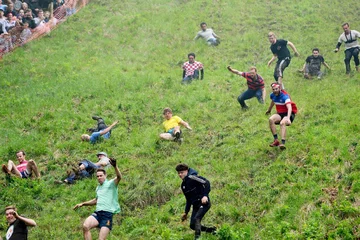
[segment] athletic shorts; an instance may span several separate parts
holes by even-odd
[[[98,228],[105,227],[109,228],[111,231],[112,227],[113,217],[113,213],[105,211],[96,211],[90,216],[93,216],[99,223]]]
[[[29,178],[31,175],[32,174],[28,172],[26,168],[24,171],[20,172],[21,174],[21,178]]]
[[[174,128],[171,129],[167,131],[168,134],[169,132],[172,136],[174,132]]]
[[[290,120],[291,124],[293,122],[295,118],[295,114],[293,113],[291,113]],[[288,113],[278,113],[279,116],[280,114],[281,120],[288,115],[286,114]],[[281,124],[279,123],[281,122],[277,123],[275,124],[277,125]]]

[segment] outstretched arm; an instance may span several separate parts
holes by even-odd
[[[295,46],[292,42],[288,41],[288,45],[291,47],[295,54],[295,56],[300,56],[300,55],[297,50]]]
[[[325,62],[323,62],[323,65],[329,69],[330,70],[331,69],[329,65]]]
[[[100,135],[103,135],[109,132],[119,121],[116,121],[114,122],[108,127],[101,132],[100,131]]]
[[[188,123],[184,121],[181,121],[180,124],[187,128],[187,129],[192,130],[192,129]]]
[[[238,75],[242,75],[243,72],[239,71],[235,69],[231,68],[231,66],[228,66],[227,69],[231,72]]]
[[[75,210],[83,206],[89,206],[96,205],[97,201],[97,199],[95,198],[86,202],[80,203],[76,205],[74,205],[76,206],[72,209]]]

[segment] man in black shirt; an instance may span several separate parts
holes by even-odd
[[[304,77],[311,80],[312,76],[316,76],[319,80],[323,76],[323,72],[321,72],[321,64],[322,64],[330,70],[330,69],[329,65],[325,62],[324,58],[319,54],[319,50],[318,48],[314,48],[312,51],[312,55],[308,56],[306,60],[306,62],[303,67],[304,68],[299,71],[304,72]]]
[[[6,236],[5,235],[4,239],[11,240],[27,240],[28,238],[28,233],[27,226],[36,226],[36,222],[34,220],[20,216],[16,211],[16,208],[13,206],[9,206],[5,208],[5,214],[8,225]]]
[[[211,206],[209,195],[210,189],[210,183],[205,177],[197,176],[197,172],[193,169],[189,168],[186,164],[179,164],[176,166],[176,170],[179,176],[182,180],[181,188],[186,199],[186,203],[185,212],[181,215],[181,220],[184,221],[187,219],[188,212],[190,211],[191,206],[193,206],[192,216],[191,214],[190,228],[195,231],[195,239],[200,239],[201,231],[211,233],[215,233],[216,229],[215,227],[206,227],[201,225],[201,221],[204,216],[210,208]]]
[[[291,58],[289,50],[287,47],[288,44],[291,47],[295,54],[295,56],[299,56],[299,54],[295,46],[292,42],[285,40],[281,39],[277,39],[274,33],[270,32],[268,35],[268,38],[271,44],[270,48],[273,54],[273,56],[268,63],[269,67],[273,61],[277,58],[278,60],[274,70],[274,76],[275,80],[279,83],[283,90],[284,88],[282,81],[283,77],[283,72],[285,69],[290,63]]]

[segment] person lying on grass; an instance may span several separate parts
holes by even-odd
[[[109,139],[111,135],[111,132],[112,128],[120,121],[116,121],[112,123],[109,127],[106,125],[104,121],[101,117],[93,116],[92,119],[97,120],[97,128],[91,128],[87,129],[91,134],[92,135],[84,134],[81,137],[82,142],[83,141],[88,141],[92,144],[94,144],[102,139],[100,138],[102,137],[105,139]]]

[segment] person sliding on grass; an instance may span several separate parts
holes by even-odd
[[[96,205],[96,209],[94,213],[86,219],[83,225],[83,232],[85,240],[92,239],[90,230],[96,227],[100,228],[99,237],[98,239],[105,240],[111,229],[112,229],[113,215],[120,212],[120,206],[118,200],[118,185],[122,177],[121,173],[117,167],[115,159],[110,158],[110,163],[115,168],[116,178],[109,180],[106,179],[107,175],[105,169],[97,169],[96,174],[97,179],[99,184],[96,189],[96,198],[88,201],[77,204],[73,209],[75,210],[83,206],[89,206]]]
[[[181,132],[179,124],[183,125],[185,127],[190,130],[192,130],[192,129],[187,122],[183,121],[180,117],[172,115],[172,110],[169,108],[165,108],[163,111],[163,115],[166,120],[162,123],[165,129],[165,133],[160,133],[160,138],[166,140],[171,140],[182,143],[183,139],[181,137],[182,132]]]
[[[330,70],[330,69],[329,65],[325,62],[324,57],[319,54],[319,50],[318,48],[314,48],[312,51],[312,55],[308,56],[306,59],[306,61],[303,67],[303,68],[299,71],[304,73],[304,78],[309,79],[313,78],[312,77],[312,76],[316,76],[319,79],[321,79],[324,73],[321,70],[321,64],[322,64]]]
[[[16,156],[19,162],[19,165],[15,165],[15,163],[11,160],[8,161],[7,165],[3,164],[2,167],[2,171],[8,175],[12,174],[18,177],[23,178],[30,178],[34,172],[35,177],[39,179],[40,177],[40,173],[37,166],[35,161],[31,160],[27,161],[25,158],[25,151],[21,150],[16,153]]]
[[[211,28],[207,28],[207,24],[204,22],[203,21],[200,25],[201,31],[198,32],[194,39],[195,40],[201,38],[205,39],[206,43],[210,46],[216,46],[220,44],[220,40],[219,36],[217,36]]]
[[[259,75],[257,74],[257,70],[255,66],[250,67],[250,71],[248,72],[241,72],[228,66],[227,69],[231,72],[235,74],[239,75],[243,77],[247,80],[248,89],[244,92],[238,97],[238,101],[243,109],[248,109],[248,107],[245,102],[245,100],[250,99],[256,96],[256,99],[257,97],[259,103],[264,104],[266,92],[264,86],[264,82],[263,78]]]
[[[193,53],[189,53],[188,55],[188,59],[189,61],[184,63],[182,67],[183,69],[183,77],[182,84],[192,83],[190,82],[194,79],[199,79],[199,71],[201,72],[201,77],[200,79],[203,80],[204,74],[203,64],[200,62],[195,61],[195,54]]]
[[[104,121],[101,117],[93,116],[92,118],[93,120],[97,120],[98,124],[97,123],[97,128],[91,128],[87,129],[90,133],[91,131],[91,135],[85,134],[84,133],[81,137],[82,141],[88,141],[93,144],[94,144],[101,139],[101,135],[104,139],[109,139],[111,135],[111,132],[112,128],[120,121],[116,121],[112,123],[109,127],[107,127]]]
[[[280,84],[276,83],[271,84],[272,89],[272,93],[270,94],[271,102],[266,114],[270,114],[272,109],[275,104],[277,113],[272,115],[269,119],[269,125],[275,141],[268,146],[273,147],[279,146],[282,151],[286,149],[285,145],[286,133],[286,126],[290,126],[293,121],[294,121],[297,110],[296,103],[292,102],[288,93],[281,89]],[[276,125],[280,125],[281,144],[279,141],[276,131]]]
[[[199,239],[202,232],[213,233],[217,232],[215,227],[206,227],[200,224],[203,218],[211,206],[209,195],[211,189],[209,181],[205,178],[197,175],[197,173],[194,169],[190,168],[185,164],[178,164],[175,169],[178,173],[178,175],[182,180],[181,188],[186,199],[186,203],[185,210],[181,217],[181,221],[185,221],[190,210],[192,205],[193,208],[191,216],[190,224],[190,228],[195,231],[195,239]]]

